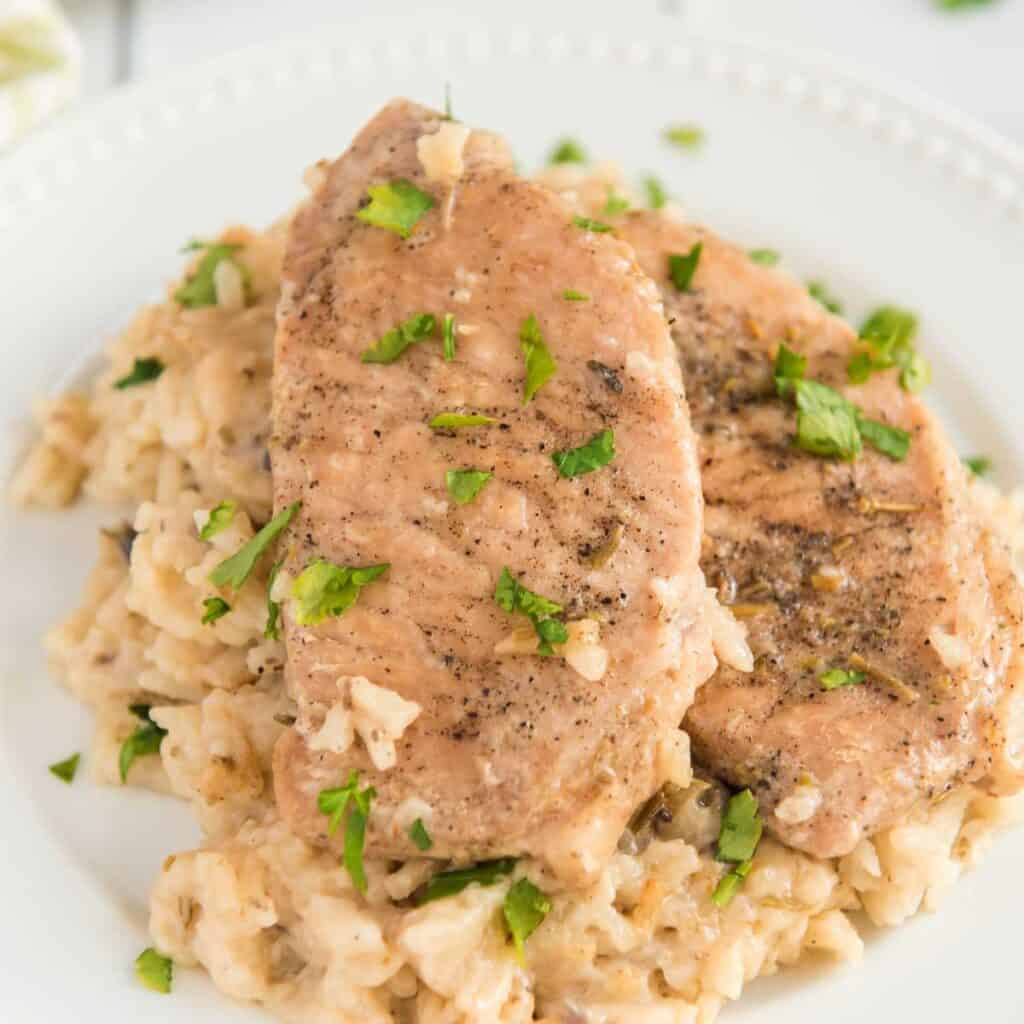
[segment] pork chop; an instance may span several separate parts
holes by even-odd
[[[340,846],[317,807],[318,791],[343,784],[352,770],[376,789],[367,838],[369,853],[403,859],[420,853],[407,833],[418,817],[434,842],[426,856],[463,860],[532,853],[569,881],[587,880],[610,854],[632,810],[668,777],[686,771],[686,743],[678,727],[697,687],[713,670],[712,623],[718,609],[699,570],[702,506],[695,450],[678,365],[656,286],[641,273],[624,242],[575,222],[560,198],[518,177],[500,141],[447,122],[436,113],[398,100],[373,118],[337,163],[321,167],[322,180],[293,222],[285,262],[275,361],[272,457],[276,509],[301,501],[281,577],[294,579],[319,558],[348,568],[388,564],[344,613],[303,625],[289,601],[284,609],[288,685],[300,708],[299,722],[279,742],[275,758],[276,793],[282,813],[299,835]],[[368,189],[411,198],[420,218],[402,234],[365,221]],[[524,349],[535,351],[538,337],[558,365],[555,373],[526,401]],[[446,472],[466,469],[492,474],[474,499],[462,504],[446,489]],[[403,323],[414,341],[391,362],[364,361],[366,350]],[[615,458],[582,475],[565,475],[583,464],[552,456],[590,443],[608,454],[610,430]],[[554,613],[508,599],[512,580],[565,609]],[[549,614],[570,636],[563,646],[554,627],[553,656],[538,655],[538,633]],[[427,424],[440,412],[489,417],[493,421],[441,430]],[[454,314],[454,359],[447,360],[441,339],[443,315]]]
[[[701,690],[685,721],[697,758],[733,785],[754,787],[771,831],[789,844],[821,857],[846,854],[862,836],[901,818],[916,800],[938,798],[958,782],[975,780],[997,791],[1017,790],[1024,779],[1020,727],[1022,600],[1007,544],[976,509],[966,472],[939,424],[916,396],[900,389],[896,370],[874,373],[863,386],[849,387],[846,368],[857,338],[846,322],[827,313],[798,283],[703,230],[653,213],[635,213],[625,219],[619,235],[633,245],[641,265],[660,285],[682,364],[699,448],[706,509],[704,574],[747,625],[756,668],[746,676],[723,666]],[[772,360],[781,341],[808,359],[806,375],[842,391],[868,416],[911,432],[910,454],[898,462],[868,448],[852,463],[822,458],[795,448],[793,404],[776,395]],[[668,253],[688,254],[698,241],[703,248],[689,290],[679,291],[668,275]],[[820,676],[832,668],[865,676],[862,682],[826,690]]]

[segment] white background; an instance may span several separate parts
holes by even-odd
[[[990,5],[950,12],[939,10],[933,0],[631,0],[613,3],[596,0],[518,0],[512,3],[483,0],[451,0],[444,4],[401,0],[172,0],[62,0],[83,38],[85,57],[85,98],[97,97],[119,82],[161,74],[249,45],[262,42],[324,22],[355,21],[361,12],[414,11],[436,8],[439,21],[448,25],[462,10],[503,20],[541,24],[556,7],[560,16],[570,15],[582,25],[614,34],[628,32],[630,12],[660,11],[672,26],[745,34],[756,39],[833,53],[840,58],[871,67],[888,78],[901,80],[986,122],[1020,144],[1024,144],[1024,0],[996,0]]]

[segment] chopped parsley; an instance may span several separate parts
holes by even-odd
[[[516,881],[509,889],[503,901],[503,918],[508,932],[514,943],[519,961],[523,961],[525,942],[543,921],[551,909],[551,903],[548,897],[528,879],[524,877]]]
[[[356,217],[367,224],[394,232],[404,239],[408,238],[420,220],[435,204],[433,197],[419,189],[407,180],[397,179],[393,181],[369,187],[367,191],[370,202],[356,212]]]
[[[241,588],[253,570],[258,560],[280,533],[285,530],[301,507],[301,502],[295,502],[281,511],[232,556],[218,564],[207,578],[216,586],[230,586],[236,590]]]
[[[75,777],[80,761],[81,757],[80,753],[76,753],[64,760],[50,765],[48,769],[54,776],[67,784],[71,784]]]
[[[182,251],[194,251],[203,250],[203,254],[194,272],[174,293],[174,299],[181,305],[187,308],[199,308],[217,305],[217,294],[215,282],[215,272],[220,263],[225,260],[230,261],[240,272],[247,295],[250,287],[250,275],[248,269],[234,258],[234,253],[242,247],[238,244],[220,243],[210,243],[194,240]]]
[[[792,392],[794,381],[802,379],[805,375],[807,363],[807,358],[796,353],[783,343],[779,345],[776,356],[773,374],[777,392],[780,396],[784,397]]]
[[[204,613],[201,620],[201,624],[211,624],[231,611],[231,606],[222,598],[215,596],[203,600]]]
[[[449,313],[444,315],[442,328],[443,354],[445,361],[452,362],[455,358],[456,353],[455,340],[455,316]]]
[[[776,266],[780,261],[781,255],[778,251],[767,248],[749,250],[748,256],[751,261],[759,265],[771,267]]]
[[[815,280],[807,283],[807,287],[808,293],[826,309],[831,313],[837,315],[841,315],[843,311],[842,305],[840,301],[830,294],[825,284],[819,280]]]
[[[545,656],[553,654],[553,644],[564,644],[569,639],[565,624],[555,617],[563,612],[562,606],[527,589],[514,578],[506,566],[501,571],[494,595],[494,600],[503,610],[511,614],[522,614],[527,617],[533,626],[539,640],[538,653]]]
[[[432,848],[434,842],[421,818],[417,818],[411,826],[408,833],[411,840],[416,847],[421,851],[426,851]]]
[[[994,0],[934,0],[935,6],[940,9],[950,11],[981,6],[985,6]]]
[[[478,414],[463,414],[452,412],[444,412],[436,415],[427,423],[434,430],[447,429],[454,429],[487,425],[497,422],[494,418]]]
[[[972,475],[976,477],[984,477],[992,470],[992,460],[985,456],[971,456],[962,458],[963,463]]]
[[[445,475],[445,482],[448,493],[457,504],[463,505],[472,503],[493,475],[489,472],[471,469],[463,469],[461,470],[448,470]]]
[[[211,510],[205,524],[199,532],[200,540],[208,541],[228,527],[232,522],[237,510],[237,504],[233,501],[227,500],[220,503]]]
[[[320,624],[328,617],[342,615],[355,604],[363,587],[381,577],[390,567],[390,562],[360,567],[341,566],[320,557],[305,567],[292,584],[291,593],[296,602],[295,617],[297,623],[304,626]]]
[[[390,364],[396,360],[413,344],[429,337],[435,332],[436,320],[432,314],[420,313],[414,315],[396,327],[388,331],[371,347],[363,351],[360,359],[364,363]]]
[[[130,709],[143,723],[122,744],[119,756],[119,771],[122,784],[126,783],[129,771],[136,758],[159,753],[161,741],[168,732],[155,723],[150,716],[150,706],[141,704],[130,705]]]
[[[587,163],[587,157],[586,152],[579,143],[570,138],[565,138],[556,144],[549,157],[548,161],[550,165],[568,163]]]
[[[434,875],[426,884],[417,898],[417,903],[421,905],[439,899],[447,898],[462,892],[471,884],[490,886],[511,873],[516,863],[515,858],[502,858],[476,864],[468,867],[449,870]]]
[[[630,205],[629,200],[624,197],[616,195],[613,189],[609,188],[605,205],[601,213],[606,216],[616,216],[628,210]]]
[[[866,677],[865,673],[860,671],[837,668],[832,668],[820,673],[818,678],[824,690],[830,690],[863,683]]]
[[[883,454],[896,461],[901,461],[907,457],[910,447],[911,438],[908,432],[881,422],[863,417],[858,414],[857,423],[862,439]]]
[[[359,772],[352,771],[346,784],[337,788],[321,790],[318,796],[318,808],[320,812],[329,816],[328,835],[336,833],[347,808],[348,812],[346,821],[343,848],[343,861],[350,878],[358,891],[366,893],[367,887],[363,858],[366,830],[372,801],[376,795],[376,790],[371,786],[359,791]]]
[[[556,372],[557,365],[543,337],[536,317],[532,313],[522,324],[519,335],[522,352],[525,360],[526,374],[524,387],[523,404],[527,404],[539,390]]]
[[[917,331],[917,318],[913,313],[895,306],[884,306],[874,311],[862,325],[859,336],[862,347],[850,360],[847,368],[850,381],[856,384],[863,384],[872,373],[898,367],[900,387],[906,391],[916,393],[923,389],[930,380],[930,367],[914,347],[913,339]]]
[[[606,233],[613,230],[612,226],[604,222],[591,218],[575,215],[572,220],[573,224],[581,229],[597,233]]]
[[[676,147],[693,150],[698,147],[704,142],[705,136],[703,129],[696,125],[687,123],[670,125],[664,132],[664,139]]]
[[[268,616],[264,631],[264,638],[276,640],[280,639],[279,619],[280,613],[280,603],[274,600],[272,596],[274,585],[278,574],[285,560],[280,558],[271,568],[267,585],[267,598]]]
[[[615,455],[614,434],[609,427],[594,436],[585,444],[577,448],[554,452],[552,459],[560,475],[564,478],[572,478],[590,473],[611,463]]]
[[[135,358],[132,370],[125,376],[120,378],[114,382],[114,388],[121,390],[138,386],[158,379],[165,369],[164,363],[157,358]]]
[[[649,207],[656,210],[661,209],[666,205],[668,198],[667,194],[660,180],[653,176],[648,176],[642,181],[646,194]]]
[[[566,289],[563,293],[563,298],[568,301],[577,301],[582,302],[590,300],[590,296],[586,293],[572,289]]]
[[[167,994],[171,991],[173,979],[173,961],[169,958],[161,955],[154,948],[149,947],[138,956],[135,962],[135,970],[137,978],[149,989],[162,994]]]
[[[689,290],[692,279],[697,269],[702,251],[702,243],[697,241],[687,254],[669,253],[668,261],[670,278],[678,291],[685,292]]]
[[[721,878],[712,894],[712,901],[719,907],[727,906],[751,870],[752,861],[763,831],[763,824],[759,816],[757,800],[749,789],[745,789],[732,796],[723,815],[717,847],[717,860],[733,864],[733,868]]]

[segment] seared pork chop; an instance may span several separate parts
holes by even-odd
[[[686,745],[678,726],[698,684],[713,671],[712,623],[720,611],[699,572],[702,508],[695,450],[677,361],[657,290],[622,241],[574,223],[569,209],[553,194],[516,176],[502,144],[406,102],[394,102],[373,119],[338,162],[322,168],[322,182],[294,220],[285,262],[274,375],[273,473],[277,509],[301,500],[283,573],[293,579],[318,558],[349,568],[388,563],[391,568],[362,587],[354,607],[313,624],[301,624],[289,602],[284,608],[288,685],[300,708],[299,721],[276,748],[275,777],[279,808],[296,831],[312,840],[327,841],[327,818],[317,810],[318,791],[343,784],[352,770],[375,789],[366,850],[398,859],[419,854],[408,829],[420,817],[434,840],[427,856],[462,859],[535,854],[568,880],[588,879],[611,852],[633,808],[671,775],[685,770]],[[541,656],[531,621],[494,600],[504,567],[522,585],[565,609],[533,615],[564,621],[569,643],[552,642],[553,656]],[[418,206],[419,220],[402,235],[365,221],[368,189],[396,183]],[[613,432],[614,459],[583,475],[552,455],[585,445],[604,431]],[[524,353],[541,338],[558,367],[527,402]],[[364,362],[364,353],[397,325],[417,323],[407,348],[391,363]],[[460,504],[446,489],[446,472],[465,468],[492,474],[474,499]],[[494,422],[434,430],[427,423],[441,412],[487,416]],[[440,336],[443,315],[454,314],[455,359],[446,360]],[[409,187],[431,196],[429,210]]]
[[[861,836],[899,819],[918,798],[937,798],[959,781],[981,781],[998,791],[1019,788],[1024,767],[1019,724],[1023,603],[1007,547],[974,507],[967,475],[941,428],[918,398],[900,389],[896,370],[874,374],[863,387],[848,387],[846,366],[856,341],[854,332],[784,274],[755,265],[746,254],[704,231],[651,213],[629,215],[618,233],[633,245],[642,266],[660,285],[684,372],[699,448],[706,508],[705,575],[746,622],[756,663],[748,676],[723,666],[701,690],[686,720],[697,758],[732,784],[754,787],[770,830],[791,845],[821,856],[845,855]],[[807,375],[841,390],[869,416],[911,432],[910,455],[897,463],[868,448],[852,464],[821,458],[794,448],[794,407],[776,395],[772,366],[780,341],[808,358]],[[679,291],[668,276],[668,253],[688,253],[699,240],[703,249],[689,291]],[[832,667],[865,674],[865,682],[827,691],[819,676]]]

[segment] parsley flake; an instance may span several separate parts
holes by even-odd
[[[992,470],[992,460],[985,456],[971,456],[962,458],[963,463],[972,475],[976,477],[984,477]]]
[[[341,616],[355,604],[363,587],[381,577],[390,567],[390,563],[382,563],[358,568],[341,566],[319,557],[305,567],[292,584],[291,593],[296,602],[295,619],[298,624],[306,626],[319,624],[329,617]]]
[[[818,678],[823,688],[829,691],[850,685],[855,685],[863,683],[866,677],[865,673],[860,671],[837,668],[832,668],[820,673]]]
[[[735,863],[745,862],[752,859],[762,835],[763,825],[758,813],[758,803],[750,789],[744,789],[731,797],[722,819],[717,848],[717,860]]]
[[[523,963],[525,942],[543,921],[551,909],[550,899],[535,885],[525,877],[516,881],[509,889],[503,901],[503,918],[508,932],[512,939],[516,949],[518,959]]]
[[[668,198],[666,191],[659,179],[653,176],[648,176],[643,181],[643,186],[645,190],[649,207],[656,210],[661,209],[666,205]]]
[[[136,975],[140,982],[148,988],[162,994],[167,994],[171,991],[173,979],[173,961],[169,958],[161,955],[154,948],[149,947],[138,956],[135,962]]]
[[[575,215],[571,222],[577,227],[589,231],[597,233],[606,233],[613,230],[612,226],[604,222],[591,218]]]
[[[446,361],[450,362],[454,360],[456,352],[455,341],[455,316],[449,313],[444,315],[443,320],[442,332],[443,346],[443,356]]]
[[[852,462],[862,450],[861,435],[858,424],[857,408],[834,389],[817,381],[802,379],[792,382],[796,397],[797,413],[796,446],[815,455]]]
[[[113,387],[120,390],[135,387],[158,379],[165,369],[164,363],[157,358],[135,358],[132,370],[125,376],[115,381]]]
[[[321,790],[318,796],[318,808],[320,812],[329,816],[328,835],[336,833],[347,808],[348,812],[345,829],[343,848],[343,862],[352,881],[358,891],[366,893],[367,887],[363,858],[366,830],[372,801],[376,795],[376,790],[371,786],[359,791],[359,772],[352,771],[346,784],[337,788]]]
[[[807,283],[807,287],[808,293],[828,311],[836,315],[842,315],[843,310],[841,302],[829,293],[826,285],[821,280],[815,280]]]
[[[202,624],[210,624],[214,622],[227,614],[231,611],[231,606],[222,598],[215,596],[203,600],[204,613],[201,619]]]
[[[388,331],[371,347],[363,351],[361,358],[362,363],[390,364],[396,360],[413,344],[429,337],[433,334],[436,326],[435,316],[427,313],[420,313],[414,315],[396,327]]]
[[[613,189],[609,189],[607,195],[606,203],[601,213],[606,216],[616,216],[628,210],[630,205],[629,200],[624,197],[616,195]]]
[[[590,300],[590,296],[586,293],[572,289],[565,289],[563,293],[563,298],[567,301],[575,301],[582,302]]]
[[[367,190],[370,202],[355,213],[357,218],[367,224],[394,232],[404,239],[408,238],[420,220],[435,204],[433,197],[419,189],[407,180],[397,179],[390,182],[370,186]]]
[[[666,141],[679,148],[691,150],[698,148],[704,142],[705,136],[704,130],[694,124],[683,123],[669,126],[664,132],[663,136]]]
[[[419,894],[416,903],[420,905],[439,899],[447,898],[462,892],[471,884],[489,886],[511,873],[515,866],[516,861],[512,858],[502,858],[476,864],[468,867],[454,869],[438,873],[429,880]]]
[[[155,723],[150,716],[150,706],[143,704],[130,705],[130,709],[143,723],[122,744],[119,756],[119,772],[122,784],[126,783],[129,771],[136,758],[159,753],[161,742],[167,731]]]
[[[746,861],[737,865],[720,879],[713,892],[711,898],[713,903],[720,908],[726,907],[732,900],[752,868],[752,861]]]
[[[208,541],[228,527],[232,522],[237,510],[237,504],[229,499],[221,502],[210,511],[206,522],[199,532],[199,538],[204,541]]]
[[[762,266],[772,267],[777,265],[780,261],[781,255],[778,251],[766,248],[749,250],[748,256],[751,261]]]
[[[272,596],[274,585],[278,574],[284,562],[283,558],[274,563],[269,573],[267,587],[267,601],[268,615],[263,634],[265,638],[275,640],[280,639],[279,619],[280,613],[280,603],[274,600]]]
[[[862,439],[883,454],[896,461],[901,461],[906,458],[909,452],[911,440],[910,434],[906,431],[878,421],[863,417],[858,414],[857,423]]]
[[[174,299],[181,305],[187,308],[198,308],[216,306],[218,301],[215,279],[215,272],[220,263],[225,260],[230,261],[241,274],[246,295],[248,296],[251,278],[248,269],[234,258],[234,253],[242,247],[238,244],[220,243],[210,243],[194,240],[182,251],[194,251],[203,250],[203,254],[195,270],[174,293]]]
[[[301,507],[301,501],[289,505],[280,512],[232,556],[218,564],[207,578],[216,586],[229,586],[237,590],[241,588],[253,570],[258,560],[280,533],[285,530]]]
[[[611,463],[615,456],[614,435],[612,429],[606,428],[594,436],[585,444],[577,448],[554,452],[552,459],[560,475],[564,478],[572,478],[590,473]]]
[[[76,753],[62,761],[49,765],[48,770],[57,778],[67,784],[71,784],[75,777],[80,761],[81,757],[80,753]]]
[[[548,161],[550,165],[568,163],[587,163],[587,157],[586,152],[579,143],[572,139],[566,138],[556,144],[549,157]]]
[[[556,372],[557,365],[546,344],[535,316],[531,314],[522,324],[519,336],[526,367],[526,375],[524,388],[523,405],[527,404],[539,390]]]
[[[448,492],[455,502],[461,505],[469,504],[476,498],[483,488],[492,477],[490,472],[471,469],[463,469],[461,470],[448,470],[445,475],[445,482]]]
[[[564,623],[553,617],[562,613],[562,606],[527,589],[514,578],[508,568],[503,567],[496,586],[494,600],[503,610],[511,614],[522,614],[530,620],[539,639],[538,653],[544,656],[553,654],[553,644],[567,643],[568,635]]]
[[[432,848],[434,842],[421,818],[417,818],[411,826],[408,833],[411,840],[416,847],[421,851],[426,851]]]
[[[903,390],[915,393],[923,389],[930,380],[930,367],[914,347],[913,339],[917,331],[917,318],[913,313],[895,306],[883,306],[873,312],[862,325],[859,336],[862,347],[851,359],[847,368],[850,381],[856,384],[863,384],[872,373],[898,367],[900,385]]]
[[[702,250],[702,242],[697,242],[687,254],[669,253],[668,261],[670,277],[678,291],[685,292],[689,290],[694,275],[698,266]]]
[[[498,421],[494,418],[478,414],[463,414],[452,412],[444,412],[436,415],[427,423],[434,430],[453,429],[489,425]]]
[[[796,353],[783,343],[779,346],[776,356],[773,374],[777,393],[783,397],[791,393],[794,381],[804,379],[807,363],[807,358]]]

